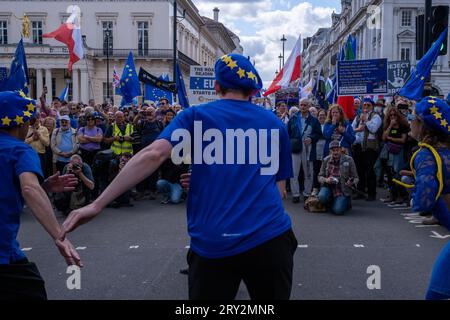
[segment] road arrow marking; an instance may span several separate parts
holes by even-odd
[[[435,231],[432,231],[433,235],[430,235],[430,237],[440,239],[445,239],[450,237],[450,235],[442,235]]]

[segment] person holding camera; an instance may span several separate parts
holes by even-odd
[[[342,215],[351,208],[352,187],[358,183],[358,176],[355,164],[351,156],[344,154],[340,144],[338,141],[332,141],[329,146],[330,150],[330,155],[324,158],[318,177],[319,182],[322,186],[318,196],[319,202],[331,208],[332,213],[338,215]]]
[[[88,203],[90,199],[90,194],[95,185],[93,175],[90,166],[83,162],[82,158],[78,155],[72,155],[70,161],[63,169],[63,174],[73,174],[78,180],[77,188],[70,192],[66,192],[55,197],[55,207],[66,215],[70,210],[74,210],[82,207]]]

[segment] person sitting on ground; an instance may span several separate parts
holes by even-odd
[[[322,186],[318,196],[320,202],[331,207],[332,212],[337,215],[342,215],[351,208],[351,203],[352,187],[358,183],[358,176],[355,164],[352,157],[344,154],[339,142],[333,140],[330,144],[330,152],[331,154],[324,159],[322,165],[318,178]]]

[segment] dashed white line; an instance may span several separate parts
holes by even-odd
[[[132,245],[134,246],[130,246],[129,249],[135,249],[139,248],[139,245]]]
[[[425,225],[421,224],[423,225],[416,225],[415,227],[421,228],[428,227],[439,227],[439,225]]]
[[[353,246],[356,248],[363,248],[366,247],[362,244],[354,244]]]
[[[88,247],[83,247],[79,246],[81,247],[76,247],[76,250],[84,250]]]
[[[190,247],[188,244],[186,247],[185,245],[185,249],[189,249]]]
[[[391,209],[395,210],[409,210],[412,208],[410,207],[395,207]]]
[[[302,245],[298,245],[298,248],[308,248],[308,245],[306,244]]]
[[[420,244],[416,244],[416,247],[421,247]]]
[[[30,251],[33,249],[30,247],[28,248],[23,248],[20,250],[25,251]]]

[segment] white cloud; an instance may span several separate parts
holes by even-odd
[[[286,61],[300,34],[303,38],[313,35],[319,28],[331,26],[331,14],[337,8],[315,6],[309,2],[294,3],[288,0],[269,1],[265,0],[233,1],[193,0],[201,14],[208,17],[212,17],[214,8],[217,7],[221,10],[219,19],[223,23],[240,37],[244,50],[244,55],[250,55],[252,59],[256,61],[256,66],[267,88],[279,66],[279,61],[278,57],[282,51],[281,38],[283,34],[287,37],[285,56]]]

